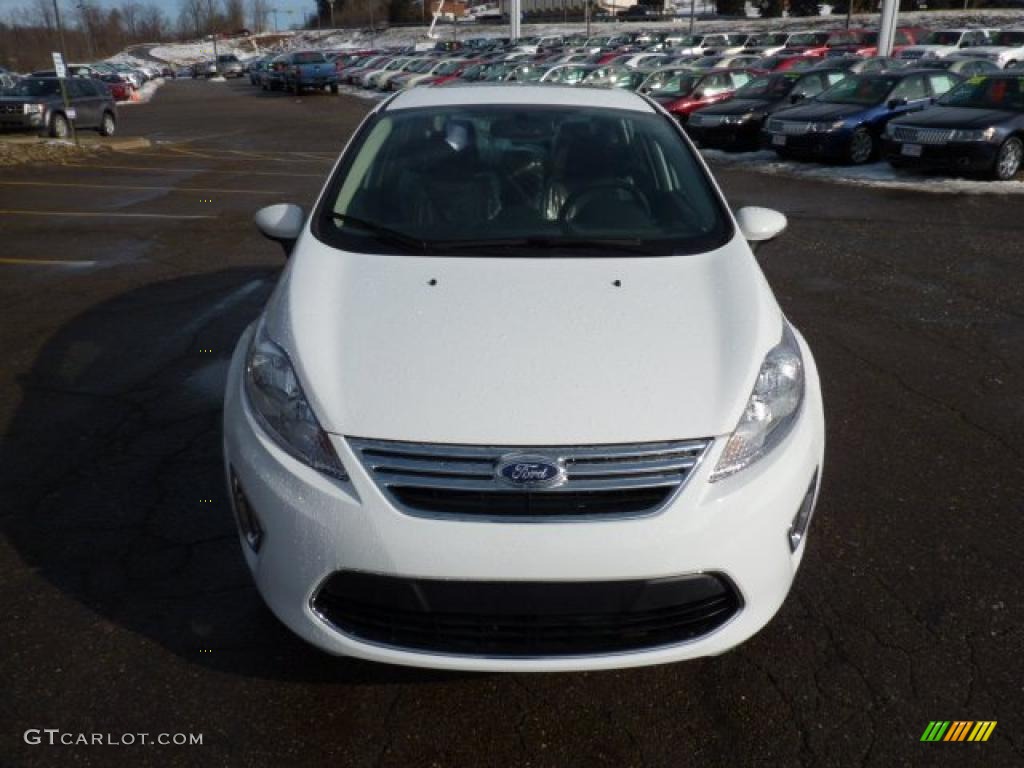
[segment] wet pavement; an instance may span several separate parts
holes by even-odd
[[[806,556],[789,601],[762,634],[725,656],[666,667],[589,674],[503,675],[435,673],[332,658],[295,639],[264,607],[244,567],[225,496],[220,458],[220,398],[226,362],[239,333],[259,312],[283,263],[279,248],[257,235],[250,217],[262,205],[289,200],[308,206],[368,103],[347,97],[264,95],[244,82],[219,83],[169,82],[150,104],[121,109],[121,134],[149,137],[155,146],[58,167],[24,166],[0,174],[0,426],[0,647],[0,765],[269,766],[700,766],[1020,765],[1024,760],[1022,549],[1024,545],[1024,272],[1020,200],[990,196],[915,195],[724,171],[718,176],[732,203],[776,206],[790,217],[790,230],[758,254],[783,307],[813,346],[822,375],[829,433],[824,485]],[[202,746],[26,745],[24,730],[49,728],[72,734],[202,733]],[[998,720],[986,744],[920,743],[929,720]]]

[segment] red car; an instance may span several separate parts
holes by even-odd
[[[132,99],[134,89],[131,83],[127,79],[115,74],[104,75],[100,78],[110,92],[115,101],[128,101]]]
[[[657,101],[682,123],[686,122],[692,112],[703,107],[730,99],[736,90],[754,78],[759,73],[749,69],[717,69],[704,72],[681,71],[656,90],[650,91],[648,95]]]
[[[478,59],[459,60],[452,71],[446,71],[442,74],[440,74],[423,83],[425,85],[441,85],[460,78],[465,70],[481,62],[482,61]]]
[[[831,49],[842,48],[860,43],[863,30],[857,29],[839,29],[808,32],[799,32],[792,34],[786,44],[785,50],[796,52],[806,55],[813,55],[826,56]]]
[[[782,53],[764,58],[758,63],[758,68],[766,72],[774,72],[796,71],[808,69],[826,60],[826,56],[821,55],[787,54]]]
[[[878,30],[865,30],[862,34],[861,39],[858,43],[847,46],[838,46],[831,49],[832,56],[838,52],[866,57],[872,57],[878,55],[878,50],[877,46],[879,34]],[[895,29],[891,55],[894,55],[904,48],[918,43],[927,33],[922,29],[915,27],[903,27]]]

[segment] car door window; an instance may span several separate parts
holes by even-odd
[[[909,102],[926,98],[928,95],[923,76],[914,76],[903,79],[894,89],[890,95],[890,99],[905,99]]]
[[[731,74],[732,86],[734,88],[738,88],[748,83],[752,78],[750,74],[746,72],[735,72]]]
[[[943,95],[955,85],[956,80],[947,73],[935,73],[928,76],[931,88],[932,94],[937,97]]]

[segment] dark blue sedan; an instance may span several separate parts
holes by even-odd
[[[767,121],[763,134],[763,142],[781,156],[795,156],[860,164],[867,163],[877,156],[882,132],[891,118],[924,109],[963,79],[957,75],[943,70],[912,70],[851,76],[814,98],[796,106],[778,111]]]

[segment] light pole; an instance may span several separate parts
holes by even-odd
[[[375,26],[373,10],[373,0],[369,0],[369,4],[368,6],[369,10],[370,28],[370,47],[373,48],[375,47]]]
[[[691,4],[689,22],[689,34],[692,35],[694,31],[695,15],[695,4],[696,0],[691,0]]]
[[[61,55],[66,68],[67,64],[66,44],[57,0],[53,0],[53,4],[55,17],[55,21],[58,31],[61,51]],[[65,79],[62,77],[59,82],[66,115],[70,110],[70,106]],[[79,145],[79,141],[73,119],[68,121],[75,145]]]
[[[331,29],[335,29],[335,18],[334,14],[335,4],[335,0],[329,0]]]
[[[274,30],[277,34],[279,30],[278,25],[278,8],[272,8],[271,10],[273,14],[274,22]]]
[[[589,39],[591,36],[591,19],[590,14],[591,0],[585,0],[585,14],[586,36]]]

